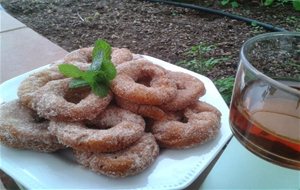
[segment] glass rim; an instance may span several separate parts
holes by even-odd
[[[245,47],[246,47],[253,43],[262,39],[266,39],[278,36],[295,36],[300,37],[300,33],[298,32],[270,32],[268,33],[260,34],[249,39],[243,44],[240,53],[240,59],[243,60],[240,64],[242,64],[248,68],[254,75],[268,82],[281,89],[297,95],[298,96],[300,96],[300,91],[291,87],[280,82],[279,82],[263,73],[254,67],[249,61],[246,57]]]

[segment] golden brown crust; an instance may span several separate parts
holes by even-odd
[[[87,63],[91,63],[92,61],[92,55],[93,47],[86,47],[88,48],[83,48],[75,50],[69,53],[64,57],[63,62],[66,63],[78,62]],[[129,61],[133,59],[133,55],[129,49],[125,48],[112,48],[111,58],[112,62],[114,65],[118,65],[124,62]]]
[[[61,143],[78,150],[97,152],[113,152],[127,147],[138,140],[142,136],[144,132],[145,127],[145,123],[142,117],[120,108],[112,106],[109,106],[105,111],[98,116],[94,121],[90,121],[89,124],[93,126],[93,128],[88,128],[89,126],[81,122],[72,123],[68,122],[61,122],[51,121],[49,129],[51,133],[55,135]],[[99,128],[101,129],[94,129]]]
[[[112,177],[124,177],[137,174],[141,172],[150,166],[155,160],[159,153],[159,148],[152,134],[146,133],[133,145],[123,150],[117,152],[111,153],[95,153],[83,151],[74,151],[74,154],[77,161],[79,163],[95,172],[103,174]]]
[[[28,107],[33,108],[32,105],[32,99],[35,95],[35,92],[42,87],[48,83],[49,81],[61,79],[65,78],[64,75],[59,72],[58,67],[62,62],[58,62],[53,64],[48,68],[43,70],[32,74],[24,80],[21,83],[18,89],[17,94],[22,104]],[[80,62],[72,62],[73,65],[75,65],[81,69],[86,70],[88,67],[88,65]]]
[[[69,83],[71,79],[68,78],[59,80],[51,81],[36,91],[34,96],[32,100],[32,108],[37,111],[38,115],[45,118],[63,121],[80,121],[86,119],[92,120],[105,109],[111,101],[112,96],[110,92],[106,97],[102,98],[96,95],[91,91],[87,96],[77,103],[70,102],[65,99],[65,96],[69,89]]]
[[[117,96],[115,96],[116,103],[121,107],[124,109],[130,110],[132,112],[140,115],[144,117],[150,118],[156,120],[162,120],[166,118],[167,116],[167,115],[163,110],[156,106],[150,105],[146,105],[136,104],[127,100],[124,99]]]
[[[20,86],[19,86],[17,94],[21,101],[23,105],[25,105],[29,107],[31,106],[32,102],[31,102],[35,92],[41,87],[43,86],[48,82],[52,80],[55,80],[64,78],[64,76],[60,73],[58,72],[57,67],[51,67],[51,68],[43,70],[39,72],[31,74],[31,75],[21,82]]]
[[[176,111],[184,109],[191,104],[196,101],[202,96],[205,94],[205,87],[202,81],[188,74],[181,72],[172,72],[170,71],[166,74],[168,78],[169,78],[175,82],[177,87],[177,92],[175,97],[170,101],[162,105],[160,105],[160,108],[166,111]]]
[[[111,60],[114,65],[118,65],[128,61],[131,61],[133,59],[133,55],[129,49],[125,48],[114,48],[112,49]]]
[[[166,77],[164,71],[150,62],[142,59],[138,59],[128,62],[124,63],[117,67],[118,74],[111,84],[111,88],[114,93],[118,96],[122,98],[130,101],[137,104],[155,105],[159,105],[169,101],[176,95],[176,86],[174,82]],[[139,84],[138,81],[143,81]]]
[[[220,118],[221,114],[216,108],[209,104],[204,102],[199,101],[186,108],[183,112],[181,118],[175,117],[171,120],[160,121],[156,121],[152,127],[151,126],[151,131],[154,135],[158,143],[161,147],[170,148],[174,148],[178,149],[187,148],[193,147],[197,145],[202,144],[207,141],[214,138],[218,134],[220,127]]]
[[[92,55],[93,47],[85,47],[87,48],[83,48],[75,50],[69,53],[64,57],[63,62],[66,63],[78,62],[87,63],[91,63],[92,61]]]
[[[0,141],[7,146],[15,148],[35,150],[41,152],[52,152],[65,147],[58,142],[57,138],[48,132],[49,121],[45,120],[38,121],[36,116],[34,112],[28,108],[23,106],[19,101],[15,100],[4,104],[1,104],[0,109]]]

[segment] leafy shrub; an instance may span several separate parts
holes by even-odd
[[[232,92],[234,84],[234,82],[235,78],[231,76],[229,77],[228,77],[220,79],[214,81],[214,83],[222,96],[226,103],[229,105],[231,100]]]

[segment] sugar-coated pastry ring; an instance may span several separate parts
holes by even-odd
[[[114,177],[124,177],[138,174],[150,166],[155,160],[159,153],[159,148],[155,140],[155,139],[151,133],[145,133],[136,143],[129,147],[123,150],[112,153],[94,153],[85,151],[81,151],[75,150],[74,153],[77,162],[95,172],[100,173],[107,176]]]
[[[49,129],[51,133],[55,135],[61,143],[74,149],[78,150],[96,152],[112,152],[120,150],[129,146],[133,143],[137,141],[143,135],[145,127],[145,122],[142,117],[135,114],[131,112],[117,107],[109,106],[104,112],[99,115],[93,120],[87,123],[81,122],[63,122],[51,121]],[[93,128],[89,128],[89,126],[93,126]]]
[[[209,104],[204,102],[198,101],[188,107],[183,111],[183,115],[179,118],[171,120],[160,121],[156,121],[151,128],[151,131],[155,137],[158,143],[161,147],[170,148],[180,149],[193,147],[214,138],[218,134],[220,127],[220,118],[221,114],[216,108]]]
[[[92,61],[92,55],[93,47],[87,47],[83,48],[72,51],[66,55],[63,59],[63,62],[66,63],[76,62],[91,63]]]
[[[65,99],[65,96],[69,90],[69,86],[70,78],[51,81],[36,91],[32,100],[32,108],[37,111],[38,115],[47,119],[51,119],[65,121],[81,121],[86,119],[90,120],[93,119],[105,109],[111,101],[112,96],[110,92],[106,97],[102,98],[96,95],[90,90],[87,96],[82,99],[77,103],[70,102]]]
[[[63,62],[66,63],[71,63],[75,61],[76,62],[91,63],[92,61],[92,57],[93,47],[85,47],[87,48],[83,48],[75,50],[69,53],[64,57]],[[114,65],[118,65],[124,62],[129,61],[133,59],[133,55],[130,50],[129,50],[126,48],[112,48],[111,59],[111,60]]]
[[[118,96],[122,98],[130,101],[137,104],[156,105],[160,105],[169,101],[176,96],[176,86],[174,82],[165,76],[165,71],[159,67],[146,60],[142,59],[138,59],[132,61],[120,64],[117,68],[118,73],[115,79],[112,81],[111,86],[112,91]]]
[[[133,59],[133,55],[129,49],[125,48],[112,48],[111,60],[114,65],[118,65],[128,61],[131,61]]]
[[[150,118],[156,120],[162,120],[166,118],[167,116],[167,114],[161,109],[158,106],[150,105],[135,104],[135,103],[129,101],[117,96],[113,97],[115,98],[117,104],[124,109],[126,109],[132,112],[140,115],[144,117]]]
[[[17,99],[13,101],[1,104],[0,109],[0,142],[7,146],[15,148],[23,149],[27,149],[42,152],[52,152],[65,147],[58,142],[57,138],[48,131],[49,121],[38,118],[36,114],[30,109],[22,105]]]
[[[33,95],[39,88],[43,86],[48,82],[52,80],[55,80],[64,78],[64,76],[60,73],[58,71],[56,68],[57,67],[51,67],[49,68],[32,74],[24,80],[22,81],[18,89],[17,94],[19,98],[22,103],[23,104],[29,107],[31,106]]]
[[[193,76],[182,72],[174,72],[170,71],[166,74],[171,80],[175,81],[177,88],[177,92],[175,97],[170,101],[160,106],[160,108],[166,111],[176,111],[184,109],[192,103],[198,100],[199,98],[200,97],[204,95],[206,91],[205,88],[204,83],[200,80]]]
[[[17,94],[22,104],[27,106],[28,107],[32,108],[32,98],[34,97],[34,93],[40,88],[49,82],[49,81],[61,79],[65,78],[64,75],[59,72],[58,67],[62,62],[61,61],[57,61],[57,63],[51,64],[49,68],[36,72],[30,75],[24,80],[21,83],[18,88]],[[72,64],[78,67],[83,70],[86,70],[88,67],[88,65],[84,63],[78,62],[72,62]]]

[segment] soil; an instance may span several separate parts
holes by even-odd
[[[260,27],[248,25],[246,23],[225,17],[210,14],[189,9],[176,7],[168,5],[139,0],[54,0],[50,1],[42,0],[0,0],[2,6],[13,16],[34,30],[68,51],[71,51],[82,47],[91,46],[96,39],[101,38],[106,40],[114,46],[119,47],[127,47],[133,52],[152,56],[175,64],[184,60],[192,59],[192,57],[186,53],[191,47],[201,44],[208,46],[212,45],[216,48],[201,56],[207,59],[214,57],[225,57],[229,58],[214,67],[205,74],[213,80],[235,75],[237,66],[239,61],[239,51],[244,41],[251,37],[268,31]],[[300,11],[296,12],[290,4],[283,5],[279,3],[275,3],[270,7],[261,6],[258,0],[246,1],[240,1],[240,5],[237,9],[230,6],[221,6],[218,0],[202,1],[184,1],[195,3],[202,6],[208,7],[251,18],[283,28],[290,31],[300,31]],[[0,176],[7,189],[18,189],[14,182],[0,170]]]
[[[44,36],[65,49],[71,51],[82,47],[91,46],[96,39],[101,38],[106,40],[114,46],[119,47],[128,47],[132,52],[149,55],[172,63],[176,63],[183,60],[192,59],[186,53],[192,46],[202,44],[211,45],[217,47],[204,56],[208,57],[222,57],[226,56],[230,58],[217,65],[205,74],[213,80],[235,75],[236,70],[239,59],[239,49],[245,40],[260,33],[268,32],[265,29],[226,17],[214,15],[194,10],[146,1],[132,0],[56,0],[49,2],[42,0],[1,0],[2,6],[12,15],[25,24]],[[284,5],[277,3],[270,7],[263,6],[258,4],[259,1],[243,1],[237,9],[230,6],[221,6],[218,1],[193,1],[193,3],[203,6],[221,10],[251,18],[277,26],[292,31],[300,31],[300,12],[295,11],[292,6],[288,4]]]

